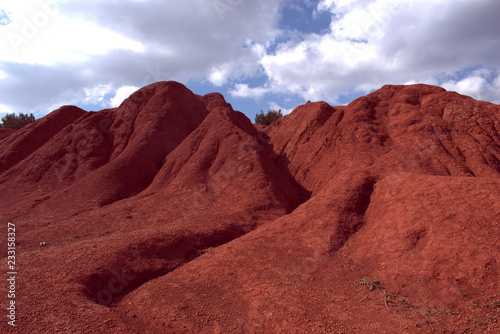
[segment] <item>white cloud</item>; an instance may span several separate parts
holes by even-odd
[[[53,1],[31,1],[31,7],[27,5],[11,7],[13,18],[12,24],[1,28],[4,38],[0,39],[0,46],[3,51],[0,56],[0,61],[4,61],[20,63],[53,65],[59,62],[83,61],[92,55],[104,54],[112,50],[121,49],[136,52],[144,52],[144,46],[140,43],[124,36],[118,32],[112,31],[101,26],[96,25],[92,22],[68,17],[61,14],[59,5],[53,6],[58,2]]]
[[[139,89],[139,87],[133,86],[121,86],[117,91],[115,95],[111,100],[111,107],[116,107],[120,106],[121,103],[132,94]]]
[[[235,97],[246,98],[261,98],[266,94],[270,92],[270,88],[260,87],[256,87],[252,88],[250,87],[246,84],[236,84],[234,89],[230,90],[230,92],[231,96]]]
[[[235,59],[225,63],[221,64],[214,68],[212,68],[208,77],[209,81],[216,86],[222,86],[232,79],[244,79],[253,76],[261,70],[259,63],[260,58],[265,57],[265,48],[263,44],[254,42],[247,40],[245,43],[245,48],[237,55],[235,55]]]
[[[312,14],[331,15],[330,28],[317,33],[282,30],[277,26],[286,15],[281,16],[281,9],[296,4],[293,0],[217,0],[187,0],[181,1],[133,0],[113,1],[25,0],[20,1],[6,1],[4,8],[13,21],[0,28],[0,103],[14,112],[48,111],[54,106],[73,103],[105,107],[118,104],[127,87],[140,87],[159,80],[191,81],[212,84],[221,88],[230,87],[229,96],[257,100],[265,98],[285,104],[284,99],[325,100],[332,103],[379,88],[384,84],[417,82],[435,84],[443,84],[484,99],[498,99],[497,90],[499,79],[483,74],[463,73],[463,69],[483,67],[500,73],[500,21],[497,17],[500,10],[500,0],[320,0]],[[24,51],[16,55],[8,37],[9,31],[29,40],[17,46]],[[293,27],[295,21],[289,18],[282,26]],[[460,79],[448,80],[458,74]],[[300,5],[303,14],[310,15]]]
[[[0,27],[0,67],[9,80],[0,80],[0,101],[15,110],[23,112],[38,109],[47,110],[52,105],[95,101],[102,104],[88,88],[109,84],[112,92],[124,85],[140,87],[159,80],[175,80],[183,82],[208,79],[217,84],[223,84],[235,78],[246,79],[262,70],[259,64],[260,57],[265,50],[261,46],[273,39],[280,32],[276,27],[280,0],[231,1],[221,0],[232,8],[223,13],[222,17],[212,1],[200,0],[170,1],[148,0],[134,0],[112,1],[90,0],[83,2],[64,0],[25,0],[19,1],[10,1],[5,10],[12,13],[12,24]],[[30,98],[26,99],[28,91]]]
[[[209,75],[209,81],[215,85],[216,86],[220,86],[224,85],[227,81],[229,76],[230,76],[230,71],[229,73],[230,66],[219,66],[218,68],[214,69],[212,69],[212,71]]]
[[[4,116],[9,113],[13,113],[12,112],[9,108],[10,107],[0,104],[0,118]]]
[[[327,11],[332,9],[335,4],[334,5],[334,0],[320,0],[317,7],[319,11]]]
[[[500,36],[493,31],[500,31],[500,22],[494,14],[500,12],[500,2],[493,0],[482,0],[478,2],[443,0],[343,0],[339,1],[323,0],[318,5],[318,10],[330,11],[333,17],[329,33],[321,35],[311,34],[298,43],[287,42],[278,47],[277,51],[262,58],[261,62],[276,90],[288,90],[307,99],[323,99],[335,103],[340,96],[354,92],[365,93],[389,83],[421,82],[439,84],[438,78],[445,74],[452,75],[466,67],[481,65],[500,70],[500,59],[494,55],[500,54]],[[471,78],[469,83],[461,83],[475,92],[482,91],[481,96],[493,97],[485,84]]]
[[[450,91],[455,91],[459,93],[473,97],[479,100],[484,100],[496,103],[500,103],[500,75],[493,80],[487,80],[494,74],[490,71],[484,69],[475,71],[469,76],[463,79],[457,81],[451,80],[441,84],[444,88]]]
[[[281,107],[278,103],[274,102],[270,102],[269,105],[269,109],[272,110],[281,110],[283,115],[287,115],[291,113],[293,111],[293,107],[292,109],[288,109]]]
[[[99,84],[99,85],[89,88],[85,88],[84,91],[86,96],[84,100],[87,104],[101,104],[103,101],[106,95],[109,94],[112,90],[112,85],[110,84]]]

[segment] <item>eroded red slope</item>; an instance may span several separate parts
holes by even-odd
[[[498,331],[500,231],[500,107],[426,85],[387,86],[344,107],[332,107],[323,102],[309,103],[268,127],[254,127],[244,115],[233,110],[220,94],[197,96],[176,82],[153,84],[135,93],[117,109],[84,114],[56,131],[45,142],[0,174],[1,217],[16,221],[23,274],[18,277],[28,289],[19,294],[19,324],[25,332],[59,332],[244,333],[375,332]],[[7,136],[0,144],[9,147],[42,123],[38,121],[30,128]],[[62,164],[64,173],[55,173]]]

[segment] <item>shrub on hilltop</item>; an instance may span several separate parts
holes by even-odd
[[[262,109],[259,115],[258,113],[255,117],[255,123],[261,125],[269,125],[271,124],[278,119],[282,117],[283,117],[283,115],[280,108],[280,110],[276,111],[277,110],[269,110],[265,115]]]
[[[1,119],[2,123],[0,124],[0,128],[7,128],[20,129],[29,124],[34,122],[35,118],[32,113],[30,115],[21,113],[18,116],[14,113],[10,114],[8,114]]]

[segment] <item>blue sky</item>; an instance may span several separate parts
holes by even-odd
[[[221,92],[234,109],[244,112],[251,120],[262,109],[281,109],[286,113],[309,100],[314,101],[323,100],[333,105],[345,104],[386,84],[428,83],[484,100],[500,104],[500,19],[500,0],[320,0],[299,1],[289,0],[89,0],[84,2],[69,0],[3,0],[0,5],[0,116],[8,112],[33,112],[38,118],[63,105],[72,104],[87,110],[98,110],[116,106],[137,89],[155,81],[175,80],[183,83],[196,94]]]

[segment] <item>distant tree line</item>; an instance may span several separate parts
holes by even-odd
[[[262,109],[261,112],[255,116],[255,123],[261,125],[269,125],[271,124],[278,119],[282,117],[283,117],[283,115],[280,108],[280,110],[269,110],[265,115]]]
[[[10,114],[8,114],[1,119],[0,128],[7,128],[20,129],[29,124],[34,122],[35,118],[33,114],[31,113],[30,115],[21,113],[18,116],[14,113]]]

